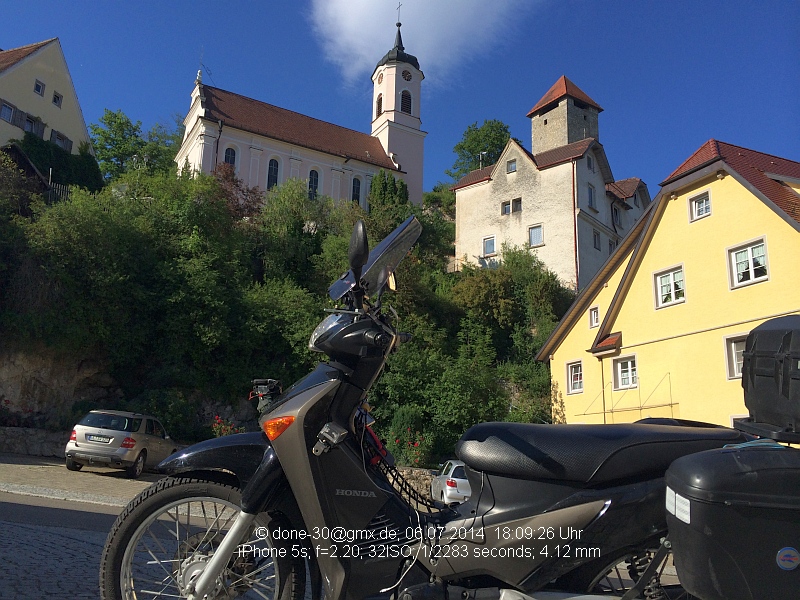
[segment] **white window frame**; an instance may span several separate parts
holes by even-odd
[[[737,360],[736,345],[740,343],[741,350],[744,351],[744,346],[748,333],[738,333],[740,334],[729,335],[724,337],[724,347],[727,380],[741,379],[741,362]]]
[[[589,316],[589,328],[596,328],[600,325],[599,311],[599,307],[595,306],[590,308],[588,312]]]
[[[53,101],[52,99],[53,104],[59,108],[63,107],[62,106],[63,100],[63,95],[59,94],[59,93],[54,91],[53,96]]]
[[[729,248],[726,251],[729,274],[729,281],[731,289],[737,289],[769,280],[769,262],[766,235]],[[752,276],[747,280],[741,282],[737,281],[737,254],[747,251],[748,272]],[[754,277],[755,273],[753,249],[763,245],[763,267],[765,270],[765,274],[758,277]]]
[[[514,173],[516,172],[516,159],[512,159],[507,161],[506,166],[507,164],[507,174]]]
[[[623,390],[634,389],[638,387],[638,368],[636,362],[636,354],[617,358],[613,360],[613,390]],[[627,373],[628,379],[628,384],[623,384],[623,373]],[[622,366],[624,363],[628,368],[623,371]]]
[[[587,184],[588,186],[588,207],[594,210],[597,211],[596,198],[596,191],[595,187],[591,184]]]
[[[621,227],[621,216],[619,207],[615,205],[612,205],[612,220],[614,224],[620,227]]]
[[[688,198],[689,221],[694,222],[705,218],[711,216],[711,194],[709,189],[693,195]],[[707,211],[703,212],[703,214],[698,214],[697,209],[696,211],[699,202],[703,202],[707,203]]]
[[[485,258],[489,257],[496,256],[497,252],[495,236],[485,236],[482,241],[482,257]],[[493,249],[492,252],[486,252],[486,245],[489,240],[491,240]]]
[[[658,309],[686,302],[686,285],[684,265],[680,264],[655,272],[653,275],[655,302],[656,309]],[[670,300],[664,302],[662,292],[662,278],[668,277],[669,290]],[[680,289],[676,289],[675,282],[677,273],[680,273],[680,279],[682,286]],[[678,292],[681,292],[681,297],[677,298]]]
[[[0,119],[12,124],[14,110],[13,106],[7,103],[3,102],[0,106]],[[7,120],[3,114],[3,113],[7,108],[8,114]]]
[[[35,80],[34,89],[34,93],[43,97],[44,97],[44,94],[46,86],[44,83],[37,79]]]
[[[511,202],[512,201],[503,201],[501,204],[501,216],[503,216],[510,215],[512,211]]]
[[[600,232],[596,230],[593,230],[593,246],[596,250],[601,251],[601,239]]]
[[[594,160],[591,155],[587,155],[587,168],[590,172],[594,173],[595,171]]]
[[[536,247],[544,246],[545,244],[543,232],[543,224],[538,224],[532,225],[528,227],[528,240],[529,246],[533,248]],[[531,236],[531,232],[537,228],[540,232],[539,236],[540,240],[538,243],[534,244],[532,242]]]
[[[583,393],[584,389],[584,381],[582,365],[582,360],[570,362],[566,364],[567,376],[567,394],[576,394]],[[579,376],[577,382],[573,377],[573,372]]]

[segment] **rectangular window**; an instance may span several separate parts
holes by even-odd
[[[39,80],[35,80],[34,91],[37,95],[44,96],[45,86],[45,84]]]
[[[597,210],[596,204],[595,193],[595,188],[590,183],[588,186],[588,206],[593,209]]]
[[[484,238],[483,243],[483,257],[491,256],[495,255],[496,252],[495,247],[495,239],[493,235],[492,237]]]
[[[53,101],[52,99],[53,104],[60,108],[61,108],[63,99],[62,95],[56,92],[54,92],[53,97]]]
[[[535,247],[544,245],[543,236],[543,225],[535,225],[528,229],[529,240],[529,244],[531,247]]]
[[[613,252],[616,246],[614,240],[610,239],[609,240],[608,252],[610,256]]]
[[[10,123],[12,122],[13,112],[13,107],[7,104],[3,103],[0,109],[0,119],[1,119]]]
[[[729,261],[731,272],[731,280],[733,288],[747,285],[768,279],[768,271],[766,257],[765,241],[762,239],[744,246],[729,250]]]
[[[636,388],[638,384],[636,362],[635,357],[626,357],[614,360],[614,387],[618,390]]]
[[[657,301],[657,307],[661,307],[676,304],[684,301],[685,297],[685,292],[683,268],[682,267],[666,272],[660,273],[655,276],[655,281]]]
[[[613,223],[618,226],[621,226],[620,214],[620,210],[619,209],[616,205],[612,205],[612,213]]]
[[[727,377],[730,379],[741,378],[742,373],[743,357],[747,335],[744,334],[725,338]]]
[[[710,200],[708,192],[707,192],[690,199],[691,215],[690,220],[694,221],[710,215]]]
[[[635,192],[633,198],[634,205],[637,207],[640,207],[638,192]]]
[[[594,328],[599,326],[599,307],[592,307],[589,311],[589,327]]]
[[[594,173],[595,171],[594,162],[592,156],[588,155],[587,156],[587,167],[590,172]]]
[[[507,215],[511,213],[511,203],[510,201],[506,201],[501,203],[501,215]]]
[[[511,173],[516,172],[516,160],[515,159],[507,161],[507,173]]]
[[[521,198],[517,198],[512,200],[512,212],[520,212],[522,208],[522,202]]]
[[[597,230],[593,230],[593,245],[596,250],[601,250],[601,239],[600,234]]]
[[[583,391],[583,385],[582,362],[575,362],[567,365],[568,371],[568,393],[579,393]]]

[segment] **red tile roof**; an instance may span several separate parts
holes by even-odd
[[[41,42],[3,51],[0,51],[0,72],[2,72],[51,42],[56,41],[58,38],[53,38],[48,40]]]
[[[307,148],[346,158],[354,159],[393,171],[398,170],[386,153],[378,139],[367,134],[339,126],[221,89],[203,85],[203,93],[205,100],[205,118],[215,122],[222,120],[224,125]]]
[[[793,219],[800,222],[800,196],[797,192],[773,179],[769,174],[800,180],[800,163],[786,159],[711,139],[702,146],[681,165],[660,185],[664,186],[700,168],[717,160],[723,161],[751,185]]]
[[[585,138],[585,139],[534,155],[534,160],[538,168],[542,169],[566,162],[583,156],[586,152],[596,141],[594,138]]]
[[[606,190],[610,192],[622,200],[633,197],[641,183],[641,178],[629,178],[622,180],[616,181],[612,183],[606,184]]]
[[[494,167],[494,163],[480,169],[474,170],[461,178],[450,190],[453,191],[480,182],[487,181],[491,178],[491,174]]]
[[[596,344],[590,351],[594,353],[603,352],[608,352],[608,351],[620,348],[622,344],[622,333],[620,332],[609,334]]]
[[[604,110],[600,106],[565,76],[562,75],[550,89],[528,113],[527,117],[531,117],[538,111],[565,96],[569,96],[593,107],[599,112]]]

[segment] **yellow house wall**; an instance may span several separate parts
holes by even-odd
[[[46,125],[44,139],[50,141],[51,129],[56,129],[73,141],[72,153],[77,155],[81,141],[89,141],[88,135],[76,94],[59,45],[57,41],[47,45],[9,69],[0,75],[0,97],[32,116],[39,117]],[[25,135],[23,130],[0,119],[0,145],[7,143],[11,139],[20,139]],[[37,79],[45,84],[44,97],[34,93],[34,86]],[[64,97],[60,108],[53,104],[53,92],[57,92]]]
[[[586,351],[593,346],[599,327],[590,328],[589,309],[596,306],[599,310],[599,319],[601,324],[630,259],[630,253],[610,277],[608,284],[599,291],[587,309],[582,313],[570,332],[556,350],[551,361],[551,379],[556,390],[556,398],[563,403],[564,414],[568,423],[604,423],[604,393],[602,362]],[[583,369],[583,392],[568,393],[568,374],[567,365],[581,360]],[[609,388],[607,375],[605,377],[607,395]]]
[[[746,414],[740,379],[728,379],[724,338],[729,335],[745,334],[769,317],[800,310],[800,287],[796,284],[797,258],[800,254],[800,236],[795,228],[729,175],[720,180],[712,178],[684,190],[668,202],[611,331],[623,331],[623,346],[618,356],[635,354],[639,380],[637,389],[611,393],[614,420],[629,421],[645,416],[671,416],[730,425],[731,416]],[[760,237],[765,237],[768,272],[768,280],[735,289],[731,288],[728,249]],[[685,302],[656,309],[654,276],[657,272],[680,265],[684,266]],[[693,222],[689,218],[689,199],[707,190],[711,200],[711,215]],[[613,357],[603,360],[606,382],[611,381]]]

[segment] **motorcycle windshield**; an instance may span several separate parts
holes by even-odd
[[[412,215],[385,238],[370,252],[369,257],[362,274],[362,283],[367,296],[373,296],[385,285],[387,280],[411,249],[422,231],[422,226],[416,217]],[[329,288],[329,297],[335,301],[340,299],[355,286],[355,280],[352,271],[347,271],[341,278],[333,283]]]

